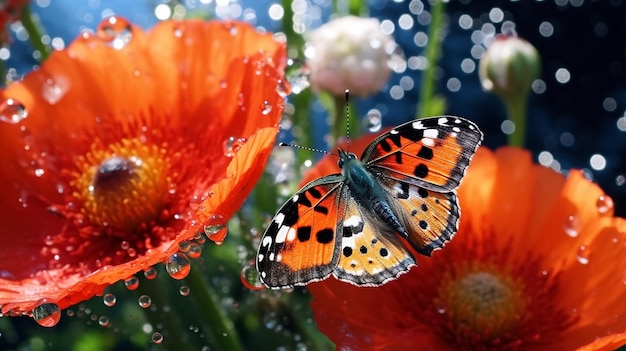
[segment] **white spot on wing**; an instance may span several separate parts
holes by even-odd
[[[420,141],[422,141],[422,144],[430,147],[434,147],[435,145],[435,143],[433,139],[429,138],[424,138]]]
[[[296,238],[296,230],[293,228],[289,228],[287,235],[287,240],[291,242],[292,241]]]
[[[343,225],[344,223],[344,227],[348,227],[350,226],[355,227],[363,223],[361,216],[354,215],[344,219]]]
[[[258,254],[258,260],[259,262],[263,261],[264,257],[264,255],[262,254]]]
[[[435,139],[438,138],[438,130],[434,129],[426,129],[425,131],[424,129],[423,136],[426,138],[431,138]]]
[[[267,236],[263,238],[262,242],[262,246],[267,247],[265,246],[269,246],[272,242],[272,238],[268,236]]]
[[[426,128],[421,121],[417,121],[412,123],[412,127],[415,129],[421,130],[426,129]]]
[[[267,275],[265,271],[262,271],[261,273],[261,277],[264,278],[266,278]]]
[[[281,254],[277,254],[276,257],[276,261],[279,262],[282,260],[282,256]]]
[[[397,130],[393,129],[390,131],[390,134],[394,134],[394,135],[399,133]]]
[[[461,132],[461,129],[458,127],[453,127],[453,131],[457,133]]]
[[[299,194],[295,194],[292,198],[292,200],[291,198],[292,202],[296,203],[297,202],[299,198]]]
[[[442,117],[438,119],[438,124],[442,126],[449,126],[447,125],[448,121],[448,118]]]
[[[275,254],[273,252],[271,253],[270,253],[268,258],[269,258],[270,261],[274,261]]]
[[[288,233],[291,228],[286,226],[281,226],[283,227],[280,227],[275,238],[276,243],[284,243],[287,238]]]
[[[274,218],[274,222],[279,226],[281,226],[285,218],[285,215],[282,213],[278,213]]]

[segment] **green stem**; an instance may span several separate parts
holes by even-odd
[[[41,40],[44,34],[44,33],[40,25],[35,19],[30,9],[29,4],[27,4],[22,8],[22,13],[20,19],[23,25],[29,36],[29,40],[34,49],[40,52],[41,56],[40,63],[46,60],[49,56],[51,52],[48,46],[45,45]]]
[[[206,280],[202,274],[201,268],[197,266],[193,266],[189,274],[185,280],[191,292],[189,296],[193,298],[198,308],[198,312],[203,316],[203,320],[208,326],[204,331],[206,335],[212,335],[216,344],[214,349],[218,350],[233,351],[237,351],[244,350],[232,321],[228,317],[220,304],[219,299],[213,288]]]
[[[438,60],[440,56],[441,44],[443,37],[442,32],[443,28],[442,24],[445,5],[443,0],[436,0],[431,8],[431,22],[428,31],[428,43],[425,50],[425,56],[427,60],[427,67],[423,72],[420,90],[419,105],[418,116],[428,116],[434,114],[437,107],[434,98],[434,92],[435,80],[434,75]]]
[[[526,125],[527,103],[527,96],[522,96],[517,98],[509,99],[504,100],[506,110],[508,117],[513,123],[515,128],[512,134],[508,135],[508,146],[523,147],[525,143],[526,133]]]

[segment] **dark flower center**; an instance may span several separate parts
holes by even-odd
[[[480,265],[465,270],[455,277],[449,276],[445,277],[439,290],[440,303],[450,317],[457,335],[473,335],[472,339],[479,341],[488,341],[496,339],[514,330],[525,311],[526,305],[522,283],[511,276],[492,267],[479,267]]]
[[[170,162],[166,148],[155,145],[148,146],[137,139],[125,139],[118,143],[110,146],[104,150],[95,147],[87,154],[79,158],[77,164],[80,170],[72,184],[75,190],[73,195],[82,202],[81,212],[89,221],[91,225],[113,228],[115,233],[131,233],[150,223],[159,220],[161,213],[168,203],[168,190],[171,186],[170,171]]]

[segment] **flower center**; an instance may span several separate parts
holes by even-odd
[[[137,230],[143,224],[158,220],[167,202],[168,191],[171,181],[169,174],[170,163],[165,146],[147,146],[137,139],[127,139],[103,149],[100,143],[95,143],[90,152],[78,158],[77,166],[79,170],[74,174],[75,178],[71,184],[75,190],[73,195],[82,202],[82,213],[89,221],[91,225],[114,228],[125,232]]]
[[[518,325],[527,304],[524,297],[522,284],[506,273],[502,272],[496,267],[480,267],[476,266],[464,270],[456,276],[447,275],[439,289],[439,303],[444,307],[450,318],[457,336],[474,342],[489,341],[499,338],[510,332]]]

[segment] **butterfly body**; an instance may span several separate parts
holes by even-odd
[[[360,160],[353,154],[339,149],[339,166],[341,173],[321,177],[307,184],[295,194],[280,208],[263,235],[257,255],[257,267],[262,283],[271,288],[285,288],[322,280],[332,275],[340,280],[360,286],[378,286],[395,279],[417,264],[413,251],[430,257],[433,250],[439,249],[456,234],[460,216],[456,190],[474,153],[482,140],[482,134],[476,125],[465,119],[453,116],[440,116],[405,123],[379,136],[366,148]]]

